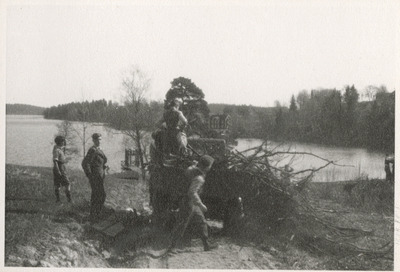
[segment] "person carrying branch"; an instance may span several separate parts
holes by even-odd
[[[97,133],[92,134],[92,139],[94,144],[88,151],[85,157],[82,162],[82,167],[87,177],[88,177],[92,192],[91,193],[90,215],[89,218],[90,222],[93,223],[97,221],[105,203],[106,195],[104,187],[105,171],[108,167],[106,166],[107,158],[104,153],[100,147],[101,139],[101,134]]]
[[[66,159],[64,149],[66,142],[64,136],[56,136],[54,140],[56,144],[53,149],[53,167],[54,185],[56,200],[56,202],[60,202],[60,190],[61,186],[65,187],[65,192],[68,202],[71,202],[70,182],[67,176],[66,171],[65,162],[66,164]]]
[[[175,247],[177,242],[184,237],[190,241],[190,237],[188,238],[187,228],[192,228],[200,237],[203,243],[204,251],[209,251],[218,247],[218,245],[209,243],[208,228],[204,214],[207,210],[207,208],[202,201],[199,195],[201,194],[205,180],[205,176],[210,170],[215,160],[211,156],[205,155],[199,159],[198,165],[191,166],[186,170],[185,175],[188,181],[189,188],[186,196],[183,197],[180,205],[178,223],[172,231],[172,237],[171,250]]]
[[[183,114],[179,109],[183,102],[181,98],[175,98],[172,102],[171,106],[168,110],[164,112],[163,119],[166,125],[166,138],[164,146],[164,154],[171,154],[169,153],[177,154],[181,154],[185,150],[186,146],[184,142],[181,138],[181,133],[182,129],[188,125],[188,122],[186,118]]]

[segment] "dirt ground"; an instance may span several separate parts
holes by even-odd
[[[374,262],[374,258],[358,256],[346,262],[346,257],[334,258],[330,255],[317,254],[304,248],[292,237],[281,238],[259,228],[255,232],[249,228],[251,235],[233,236],[220,235],[221,222],[210,221],[212,242],[219,245],[218,249],[207,252],[203,251],[200,239],[193,239],[190,245],[182,246],[171,252],[165,252],[169,243],[168,232],[161,226],[155,222],[128,228],[115,238],[105,237],[92,229],[86,220],[89,213],[90,188],[86,179],[80,171],[71,172],[73,203],[67,203],[63,194],[61,204],[55,204],[53,193],[51,168],[26,167],[6,165],[5,257],[5,266],[58,267],[144,268],[203,269],[320,269],[393,270],[393,260],[384,260],[370,265],[367,261]],[[115,210],[135,209],[141,214],[152,213],[148,203],[147,183],[141,180],[122,179],[120,175],[111,175],[106,178],[105,185],[107,196],[106,206]],[[383,240],[393,229],[393,216],[375,214],[375,217],[367,216],[371,222],[368,227],[375,226],[381,237],[371,239]],[[339,210],[338,204],[326,202],[325,211],[332,208]],[[362,221],[363,214],[359,213],[357,219]],[[349,221],[355,214],[348,214]]]
[[[124,243],[119,243],[119,249],[112,247],[109,262],[113,267],[126,268],[162,268],[185,269],[278,269],[282,267],[279,261],[277,260],[269,253],[257,248],[255,245],[248,244],[246,245],[238,243],[230,238],[224,237],[212,238],[213,242],[219,245],[218,249],[206,252],[203,249],[202,242],[198,239],[192,239],[191,244],[176,249],[171,252],[166,252],[165,248],[167,245],[166,241],[160,244],[163,239],[158,236],[157,241],[134,249],[129,246],[120,246]],[[124,242],[129,244],[129,233],[123,237]]]

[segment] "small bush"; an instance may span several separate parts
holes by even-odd
[[[375,180],[365,180],[359,181],[352,191],[351,195],[347,196],[347,202],[354,207],[359,208],[366,211],[371,211],[383,213],[387,213],[392,214],[394,211],[394,183],[383,180],[373,179]]]
[[[388,181],[376,179],[370,180],[361,178],[353,181],[339,182],[313,182],[308,187],[308,196],[320,199],[333,201],[368,212],[382,212],[390,214],[394,212],[394,184]]]

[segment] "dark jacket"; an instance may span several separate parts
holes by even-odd
[[[164,113],[163,117],[166,123],[167,127],[167,129],[172,130],[176,130],[178,126],[179,120],[179,112],[178,112],[174,110],[170,109]]]
[[[104,177],[104,171],[106,167],[107,159],[107,158],[103,152],[99,147],[93,146],[92,146],[88,151],[86,156],[85,157],[82,162],[82,167],[87,177],[89,177],[89,178],[94,175],[98,175],[102,177]]]

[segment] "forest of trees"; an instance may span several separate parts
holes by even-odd
[[[118,108],[118,104],[111,101],[107,101],[103,99],[102,100],[98,100],[79,102],[74,102],[66,104],[62,104],[57,106],[53,106],[44,110],[43,114],[45,119],[53,119],[73,121],[81,121],[92,122],[107,123],[109,119]]]
[[[311,92],[303,91],[298,94],[296,99],[292,96],[289,108],[277,107],[274,122],[269,124],[269,135],[271,139],[314,143],[339,146],[352,147],[363,147],[380,150],[388,152],[394,152],[395,116],[395,92],[388,93],[384,86],[377,88],[370,87],[366,94],[369,100],[360,102],[359,99],[360,95],[354,86],[346,86],[343,93],[335,89],[312,90]]]
[[[293,95],[290,101],[289,107],[280,106],[278,102],[276,107],[259,107],[243,105],[209,104],[205,101],[201,107],[208,107],[211,113],[223,113],[230,114],[232,118],[231,136],[235,138],[258,138],[279,141],[291,141],[322,144],[346,147],[362,147],[394,153],[395,92],[388,92],[384,86],[378,87],[369,86],[363,93],[363,101],[361,101],[359,91],[353,86],[346,86],[344,91],[333,89],[324,89],[298,92],[297,96]],[[71,103],[49,108],[44,111],[44,118],[77,121],[84,121],[108,123],[112,127],[116,129],[123,129],[127,125],[126,110],[127,105],[119,105],[110,101],[100,100],[91,102]],[[140,103],[147,121],[146,129],[154,129],[157,121],[161,118],[164,108],[163,102],[144,101]],[[180,85],[173,81],[169,94],[176,91]],[[209,114],[205,111],[204,118]],[[178,78],[182,82],[183,78]]]
[[[364,100],[360,101],[361,93],[353,86],[346,86],[343,92],[335,89],[324,89],[300,92],[291,98],[289,107],[280,106],[278,102],[277,106],[267,108],[242,105],[238,106],[219,104],[209,104],[211,112],[221,112],[230,114],[233,121],[232,136],[236,138],[247,138],[251,137],[279,141],[292,141],[346,147],[361,147],[389,152],[394,152],[395,126],[395,92],[388,92],[384,86],[379,87],[369,86],[362,93]]]

